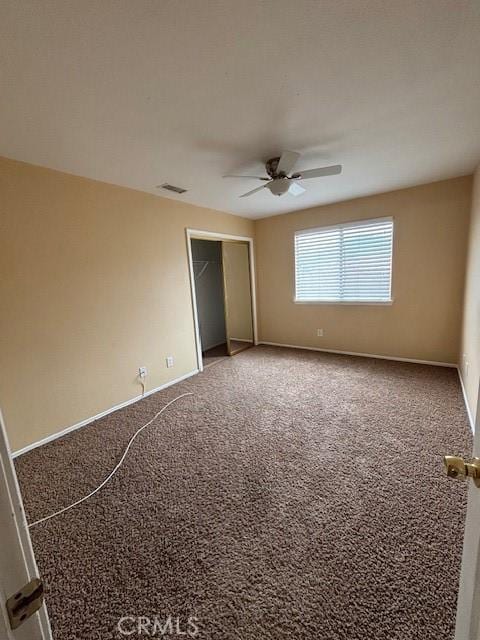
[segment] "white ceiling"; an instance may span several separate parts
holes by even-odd
[[[162,195],[155,186],[166,181],[190,190],[172,198],[256,218],[472,172],[480,157],[480,1],[474,0],[171,0],[2,0],[0,7],[0,155]],[[263,161],[285,149],[302,152],[297,169],[342,163],[343,175],[309,181],[304,196],[272,196],[267,190],[243,200],[237,196],[261,183],[221,178],[224,173],[261,173]]]

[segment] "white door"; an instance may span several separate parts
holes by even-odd
[[[9,598],[17,595],[18,605],[15,605],[17,618],[21,618],[25,613],[27,601],[18,595],[21,589],[34,578],[38,578],[38,572],[23,508],[23,505],[2,416],[0,411],[0,574],[0,638],[7,640],[51,640],[52,636],[45,604],[35,613],[14,630],[11,627],[6,604]]]
[[[468,495],[468,503],[463,552],[462,569],[458,599],[456,629],[455,640],[480,640],[480,488],[475,485],[473,479],[466,479],[469,484]],[[476,420],[473,455],[480,458],[480,394]]]

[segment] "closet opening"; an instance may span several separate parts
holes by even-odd
[[[187,236],[197,349],[197,357],[200,370],[216,361],[236,354],[254,345],[256,341],[252,261],[252,248],[250,239],[239,239],[211,234],[213,237],[199,235],[207,232],[197,232],[187,231]]]

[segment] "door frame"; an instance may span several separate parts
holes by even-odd
[[[195,335],[197,365],[198,371],[203,371],[203,361],[199,322],[198,317],[192,253],[191,240],[196,239],[223,241],[235,241],[248,243],[249,253],[250,279],[250,285],[252,308],[253,340],[254,345],[258,344],[257,316],[256,293],[256,286],[254,252],[254,241],[252,237],[235,235],[196,229],[186,228],[186,238],[192,307]]]
[[[472,481],[467,478],[468,485],[468,499],[463,540],[462,563],[458,590],[455,635],[455,640],[478,640],[480,636],[480,548],[478,532],[478,528],[480,521],[480,502],[478,494],[479,490]],[[471,424],[473,431],[473,456],[480,457],[480,383],[479,385],[477,407],[475,417]],[[468,400],[465,395],[465,403],[469,412]],[[461,375],[460,380],[463,386]]]
[[[7,640],[52,640],[52,633],[45,601],[37,612],[21,626],[14,631],[10,629],[5,604],[5,600],[33,578],[40,577],[28,529],[22,498],[3,417],[0,409],[0,496],[0,532],[7,543],[0,550],[0,635]]]

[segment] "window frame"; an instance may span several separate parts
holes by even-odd
[[[293,237],[293,300],[294,304],[303,305],[325,305],[334,306],[338,305],[357,306],[391,306],[394,302],[394,291],[393,287],[394,283],[393,274],[394,265],[395,239],[395,216],[383,216],[376,218],[366,218],[329,225],[325,225],[295,230]],[[326,231],[343,227],[354,227],[376,222],[384,222],[389,221],[392,223],[392,243],[391,258],[390,281],[390,299],[379,301],[357,300],[298,300],[296,291],[297,277],[296,240],[297,235],[308,233],[314,233],[318,231]]]

